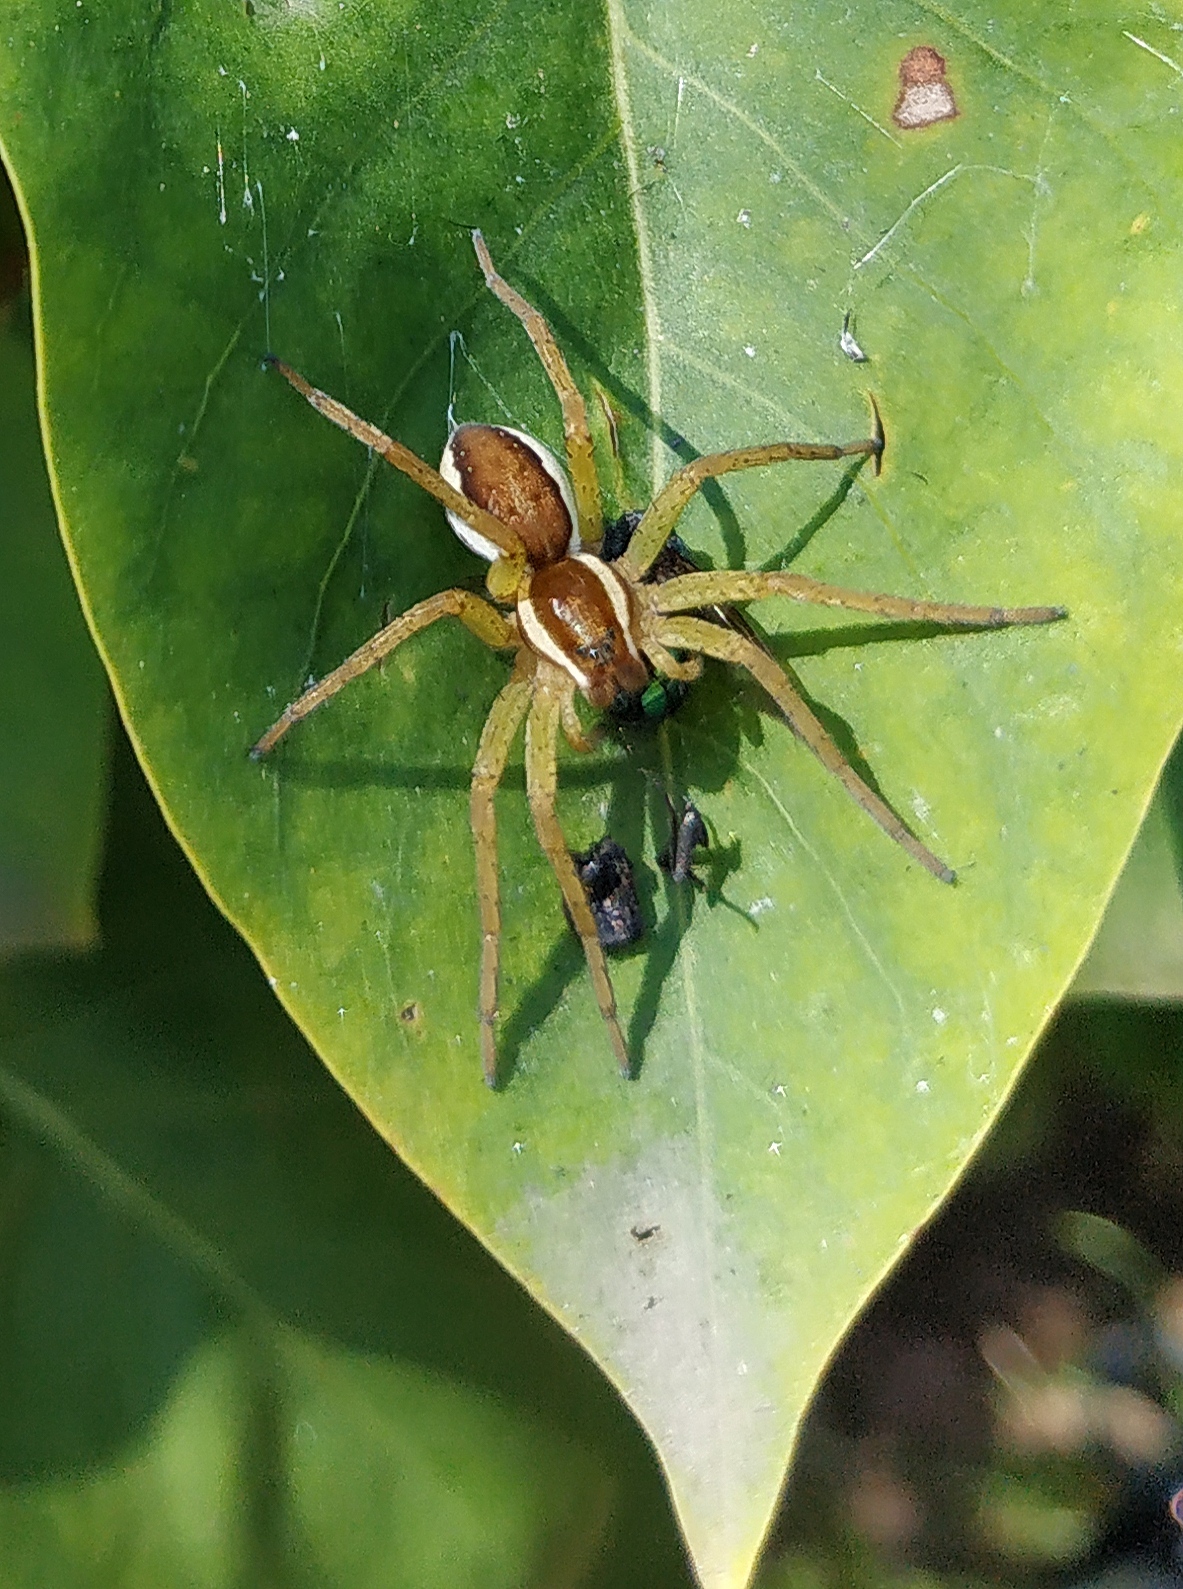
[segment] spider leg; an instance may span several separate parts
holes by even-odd
[[[670,614],[716,604],[752,601],[779,594],[799,601],[868,613],[887,619],[916,621],[955,627],[990,628],[1029,624],[1047,624],[1068,615],[1064,607],[1031,607],[1009,608],[965,605],[858,592],[822,582],[795,573],[718,570],[679,576],[645,589],[655,611]]]
[[[601,736],[598,729],[593,729],[590,733],[585,730],[576,710],[575,703],[575,692],[572,690],[563,696],[561,707],[561,718],[564,734],[570,747],[578,753],[587,753],[594,750]]]
[[[471,632],[492,648],[501,649],[517,646],[519,642],[515,625],[481,597],[462,589],[450,589],[416,604],[371,637],[334,670],[292,702],[250,750],[250,757],[256,760],[267,754],[288,730],[349,683],[379,662],[405,640],[445,616],[457,616]]]
[[[738,449],[702,457],[676,471],[647,508],[625,552],[618,561],[627,576],[637,581],[648,571],[689,502],[706,480],[732,472],[791,460],[814,461],[864,455],[873,457],[877,466],[884,448],[884,435],[877,404],[870,398],[874,422],[872,436],[864,440],[843,444],[785,442]]]
[[[488,287],[521,321],[549,377],[562,409],[569,470],[577,506],[580,536],[585,549],[594,551],[601,541],[603,520],[599,485],[585,403],[545,318],[499,275],[480,231],[475,229],[472,235],[475,250]]]
[[[514,739],[528,708],[533,686],[533,657],[524,647],[519,653],[513,676],[498,695],[484,724],[473,769],[470,799],[470,819],[476,854],[477,887],[482,931],[480,983],[480,1042],[485,1081],[491,1087],[497,1086],[495,1028],[498,1011],[499,945],[501,926],[494,798]]]
[[[685,661],[679,661],[650,633],[643,633],[640,642],[641,648],[659,673],[668,678],[691,683],[701,676],[702,664],[700,657],[693,657]]]
[[[956,881],[954,872],[928,849],[905,826],[878,794],[860,777],[776,661],[742,635],[701,619],[683,617],[665,620],[656,626],[659,641],[674,647],[694,650],[747,668],[780,708],[793,728],[853,798],[883,830],[939,880],[950,884]]]
[[[526,729],[526,768],[527,792],[537,836],[557,879],[572,922],[581,941],[599,1007],[622,1075],[631,1076],[631,1064],[618,1020],[613,990],[590,906],[562,832],[555,809],[557,736],[564,693],[574,690],[573,682],[552,664],[540,660],[535,690]]]
[[[403,444],[395,440],[327,394],[313,386],[300,374],[274,355],[268,355],[268,361],[317,411],[381,456],[501,550],[509,566],[498,571],[495,594],[513,596],[525,566],[525,551],[519,536],[486,510],[476,505]],[[493,589],[494,576],[491,570],[489,578]]]

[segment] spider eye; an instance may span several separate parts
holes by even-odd
[[[608,633],[598,640],[579,643],[574,646],[575,655],[582,659],[600,664],[609,663],[613,660],[616,650],[613,634]]]

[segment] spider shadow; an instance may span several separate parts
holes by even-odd
[[[726,897],[722,887],[729,876],[740,869],[742,862],[742,843],[737,837],[724,846],[712,845],[697,870],[706,875],[697,881],[675,882],[668,871],[661,874],[666,908],[650,939],[643,976],[636,998],[628,1033],[629,1052],[633,1057],[633,1076],[639,1076],[643,1067],[645,1049],[655,1023],[664,986],[676,962],[683,938],[690,929],[698,905],[711,909],[721,905],[740,916],[754,932],[758,925],[742,908]],[[672,840],[669,811],[664,790],[651,786],[648,807],[656,847]]]
[[[467,791],[471,786],[472,768],[465,765],[391,763],[364,757],[315,761],[298,753],[286,755],[280,765],[285,778],[303,787],[338,790],[373,788],[403,789],[417,792]],[[591,761],[584,764],[564,765],[562,783],[565,788],[592,788],[619,781],[623,769],[616,762]],[[524,794],[526,789],[524,767],[520,764],[508,766],[498,788]]]
[[[664,990],[697,909],[724,909],[739,917],[754,934],[759,923],[726,893],[726,881],[743,868],[742,840],[715,841],[696,864],[704,886],[678,882],[640,862],[648,827],[654,854],[664,849],[671,839],[667,783],[678,793],[693,789],[717,792],[735,775],[744,743],[762,744],[766,720],[779,731],[788,725],[754,680],[744,678],[737,688],[728,684],[722,668],[712,667],[671,724],[618,726],[617,736],[626,753],[613,783],[604,831],[620,842],[632,860],[645,931],[641,942],[611,956],[608,965],[643,955],[644,967],[626,1035],[634,1079],[640,1075]],[[886,799],[848,721],[808,692],[792,668],[792,659],[875,642],[905,641],[957,632],[934,624],[876,622],[840,625],[762,638],[856,771],[880,797]],[[555,942],[546,963],[506,1020],[498,1043],[501,1085],[512,1078],[525,1040],[548,1020],[572,986],[584,973],[584,956],[576,936],[567,928]],[[561,779],[566,787],[602,782],[602,772],[567,763]]]
[[[817,627],[781,631],[771,636],[754,624],[766,646],[782,665],[794,658],[823,655],[831,651],[943,638],[951,639],[973,634],[996,633],[997,629],[987,624],[973,626],[941,624],[929,621],[873,619],[835,623]]]
[[[541,283],[528,274],[519,273],[529,291],[526,295],[538,306],[557,333],[560,344],[574,352],[599,383],[629,416],[638,421],[645,430],[660,437],[681,464],[693,462],[705,454],[653,410],[641,394],[623,383],[607,364],[599,350],[570,319]],[[718,480],[710,479],[702,485],[698,493],[708,505],[719,524],[725,547],[728,566],[742,567],[746,560],[746,539],[738,517]]]
[[[616,724],[614,736],[624,755],[564,760],[559,781],[566,789],[610,788],[604,831],[617,840],[631,858],[645,934],[637,944],[611,955],[609,966],[642,955],[645,963],[626,1034],[635,1077],[640,1075],[665,986],[697,909],[724,909],[742,918],[751,932],[759,932],[758,922],[726,894],[726,881],[743,869],[742,841],[736,836],[721,846],[716,836],[696,864],[704,886],[678,882],[641,861],[648,831],[656,855],[671,841],[671,821],[665,793],[719,792],[737,771],[744,743],[761,745],[767,718],[779,733],[787,724],[755,681],[743,675],[732,684],[723,668],[712,665],[675,718],[657,725]],[[863,779],[885,799],[849,722],[807,691],[791,666],[794,660],[838,649],[964,633],[929,623],[886,623],[880,621],[832,625],[771,635],[756,631]],[[444,793],[469,789],[472,770],[466,765],[418,764],[358,756],[317,762],[289,749],[279,764],[292,783],[323,789],[385,788]],[[552,1016],[573,983],[585,975],[584,954],[576,936],[563,926],[543,965],[506,1015],[499,1037],[499,1086],[507,1085],[516,1071],[526,1040]],[[501,788],[525,793],[524,767],[510,763]]]
[[[837,484],[828,498],[824,501],[784,547],[760,565],[760,572],[780,571],[788,568],[804,551],[815,536],[845,503],[861,471],[868,464],[868,455],[864,454],[855,458],[844,468]]]

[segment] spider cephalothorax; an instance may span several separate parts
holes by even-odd
[[[569,476],[542,443],[507,426],[463,425],[451,433],[438,471],[277,360],[270,361],[315,408],[402,470],[442,503],[460,540],[490,563],[486,584],[492,601],[456,588],[420,602],[381,629],[331,673],[296,699],[253,747],[254,757],[265,755],[293,725],[420,630],[444,616],[455,616],[488,645],[516,653],[512,675],[493,703],[482,733],[472,777],[470,808],[482,933],[480,985],[481,1048],[485,1079],[495,1085],[500,915],[494,800],[517,730],[526,721],[526,786],[534,825],[584,950],[597,1000],[622,1072],[632,1073],[593,912],[555,811],[558,732],[578,751],[592,747],[574,706],[577,692],[600,710],[643,691],[653,672],[676,681],[694,678],[705,655],[741,665],[762,685],[800,737],[883,829],[937,878],[952,883],[954,873],[918,840],[853,768],[782,668],[743,626],[716,621],[720,608],[773,595],[900,619],[974,629],[1049,622],[1064,616],[1063,609],[976,607],[854,592],[789,572],[677,571],[653,568],[686,505],[705,481],[732,471],[784,461],[871,457],[877,470],[885,442],[876,407],[871,437],[846,444],[781,442],[702,457],[676,472],[641,516],[622,551],[607,562],[598,556],[605,527],[585,404],[545,320],[498,275],[479,231],[473,241],[488,287],[522,320],[562,406]]]

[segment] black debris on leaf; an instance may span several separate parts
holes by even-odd
[[[624,849],[609,836],[604,836],[584,852],[571,854],[593,914],[600,944],[604,949],[621,949],[635,943],[645,934],[632,865]]]
[[[679,884],[689,882],[698,888],[703,886],[702,880],[694,873],[692,864],[695,849],[709,847],[709,835],[702,815],[689,799],[685,799],[680,817],[667,796],[671,825],[671,838],[669,844],[658,857],[658,863],[670,876],[673,882]]]

